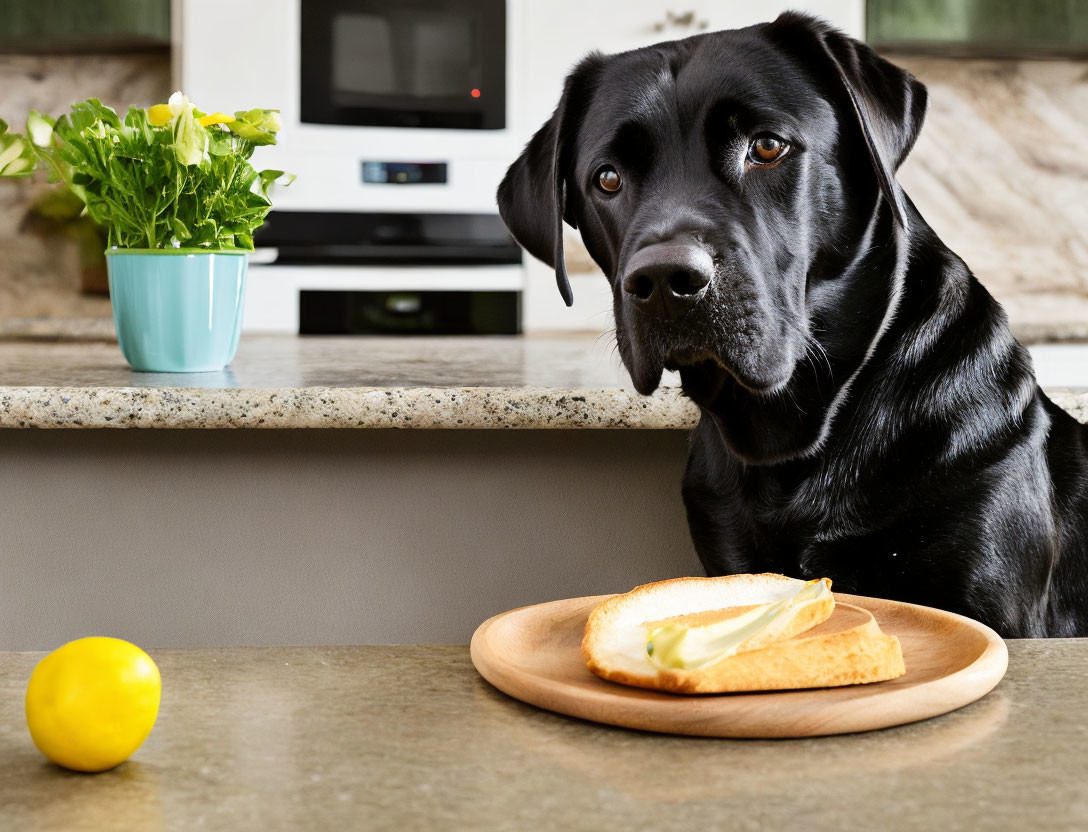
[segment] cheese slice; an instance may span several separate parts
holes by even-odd
[[[675,692],[692,693],[782,689],[860,683],[894,678],[905,672],[898,640],[882,633],[870,613],[855,607],[843,608],[842,614],[829,621],[836,608],[830,580],[803,581],[771,573],[707,578],[682,578],[645,585],[602,602],[589,616],[581,649],[589,669],[603,678],[626,684]]]
[[[756,649],[774,641],[790,637],[826,620],[834,610],[834,600],[830,590],[831,582],[826,578],[799,584],[794,594],[781,600],[681,615],[647,624],[647,655],[651,664],[662,669],[695,669],[705,667],[744,650]]]

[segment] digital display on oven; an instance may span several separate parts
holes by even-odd
[[[440,184],[447,182],[447,163],[418,163],[369,161],[363,160],[362,165],[362,182],[370,184]]]

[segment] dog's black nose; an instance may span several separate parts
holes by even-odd
[[[627,301],[646,314],[671,320],[681,317],[702,299],[712,279],[714,266],[711,256],[703,249],[691,243],[666,242],[650,245],[636,252],[629,262],[622,283]]]

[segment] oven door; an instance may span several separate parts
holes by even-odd
[[[471,129],[501,129],[505,127],[506,67],[506,0],[301,0],[301,120],[306,123],[386,127]]]

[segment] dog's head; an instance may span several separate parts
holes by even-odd
[[[876,236],[906,222],[906,203],[893,175],[916,138],[925,111],[925,89],[909,75],[831,27],[807,16],[787,14],[768,24],[698,36],[611,56],[591,54],[570,73],[558,108],[511,167],[497,194],[501,214],[514,236],[529,252],[553,266],[566,303],[573,302],[563,260],[562,221],[580,229],[588,250],[611,281],[619,351],[639,392],[653,392],[664,368],[679,369],[686,393],[712,411],[767,403],[792,385],[821,386],[815,355],[834,374],[825,352],[856,353],[873,333],[874,314],[887,306],[887,286],[862,288],[849,276],[864,251],[880,245]],[[783,457],[820,438],[791,438],[786,447],[744,448],[744,437],[731,437],[726,424],[726,439],[750,459]],[[857,329],[836,341],[837,326]]]

